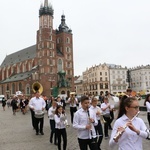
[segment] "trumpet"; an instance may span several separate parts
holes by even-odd
[[[67,128],[71,126],[68,124],[68,121],[69,120],[65,119],[64,123],[66,127]]]
[[[100,120],[103,124],[106,123],[105,119],[104,119],[100,109],[99,107],[97,111],[98,113],[100,115],[98,115],[100,118]]]
[[[123,130],[122,132],[120,131],[119,130],[113,138],[113,140],[115,140],[119,138],[120,136],[121,134],[122,136]],[[131,122],[139,115],[140,111],[138,111],[138,113],[130,120]],[[123,127],[125,130],[127,128],[127,124],[126,123]]]
[[[62,117],[60,118],[62,122],[63,120],[64,124],[67,128],[71,126],[68,124],[67,116],[65,114],[60,116]]]

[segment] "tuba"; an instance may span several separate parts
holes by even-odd
[[[43,86],[38,82],[34,82],[32,85],[32,89],[34,93],[37,91],[39,91],[40,95],[43,91]]]

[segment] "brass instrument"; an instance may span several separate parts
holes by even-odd
[[[122,135],[123,131],[121,132],[122,131],[118,131],[114,137],[113,139],[116,140],[118,138],[119,138],[120,135]],[[131,122],[139,115],[140,111],[138,111],[138,113],[130,120]],[[126,123],[123,127],[125,130],[127,128],[127,124]]]
[[[61,114],[60,119],[60,120],[64,122],[64,124],[66,127],[67,128],[71,126],[68,124],[67,116],[65,114]]]
[[[37,91],[39,91],[40,95],[43,91],[43,86],[38,82],[34,82],[32,85],[32,89],[34,93]]]
[[[75,98],[73,97],[71,97],[70,100],[70,104],[73,106],[75,102]]]
[[[103,118],[103,114],[101,112],[99,107],[97,111],[99,114],[100,120],[103,124],[106,123],[105,119]]]

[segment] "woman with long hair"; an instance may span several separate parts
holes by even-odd
[[[144,106],[146,106],[147,110],[147,118],[149,125],[149,129],[150,127],[150,95],[149,93],[146,97],[146,98],[144,102]]]
[[[61,135],[63,139],[63,150],[66,150],[67,144],[67,139],[66,126],[65,124],[66,116],[65,112],[62,106],[60,105],[58,105],[56,109],[54,117],[55,123],[55,129],[56,135],[58,139],[58,150],[61,150]]]
[[[110,147],[112,148],[116,145],[118,145],[119,148],[117,149],[126,150],[135,150],[133,149],[143,150],[142,145],[142,139],[145,138],[145,139],[148,138],[149,134],[149,132],[143,120],[142,119],[137,117],[137,115],[139,112],[139,105],[138,100],[134,97],[130,97],[126,98],[124,96],[120,102],[120,107],[118,117],[119,118],[115,121],[111,135],[111,137],[109,143]]]

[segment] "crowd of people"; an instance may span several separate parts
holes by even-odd
[[[104,96],[101,92],[99,99],[91,95],[87,96],[86,95],[82,96],[80,102],[75,96],[75,92],[71,92],[69,98],[65,100],[65,99],[58,96],[57,98],[52,97],[49,99],[45,96],[40,95],[39,91],[36,91],[34,96],[32,98],[28,98],[22,95],[15,96],[10,100],[3,99],[2,104],[3,109],[5,112],[5,106],[12,107],[13,115],[16,115],[17,110],[20,109],[23,115],[27,112],[27,108],[28,106],[31,112],[32,125],[36,135],[44,135],[44,111],[47,111],[48,119],[49,117],[50,133],[49,142],[55,144],[58,148],[58,150],[67,150],[67,133],[66,128],[69,126],[68,121],[68,115],[70,115],[70,121],[73,128],[77,130],[77,138],[79,145],[80,150],[88,150],[88,146],[92,150],[101,150],[101,145],[104,138],[109,140],[109,145],[113,148],[116,144],[119,150],[134,149],[142,150],[142,139],[150,139],[150,135],[149,131],[150,125],[150,95],[147,95],[144,104],[147,108],[147,116],[149,127],[146,127],[145,123],[141,118],[137,117],[139,112],[139,103],[136,98],[131,96],[131,89],[127,89],[127,93],[119,99],[118,105],[110,104],[110,101],[113,101],[113,95],[107,92]],[[65,112],[67,102],[69,104],[70,110],[70,114],[68,114]],[[111,125],[114,120],[114,126]],[[111,135],[108,134],[111,129]]]

